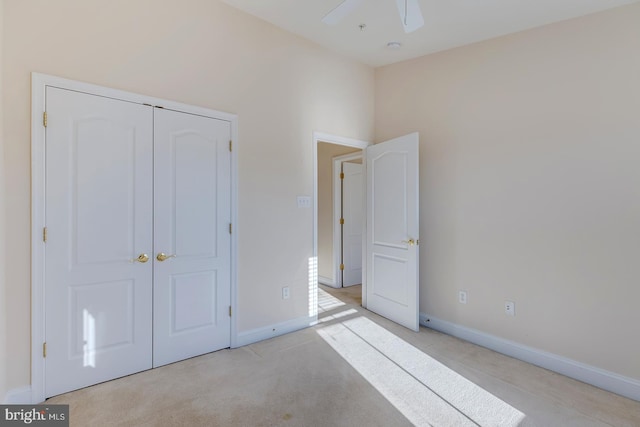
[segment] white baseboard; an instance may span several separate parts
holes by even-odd
[[[640,381],[573,360],[568,358],[527,346],[473,329],[435,318],[420,312],[420,324],[430,328],[456,337],[544,368],[629,398],[640,401]]]
[[[259,328],[238,334],[235,347],[239,347],[292,332],[309,327],[317,322],[316,317],[302,317],[266,327]],[[41,401],[35,401],[32,392],[32,386],[26,386],[8,391],[2,404],[36,404]]]
[[[31,386],[24,386],[19,388],[13,389],[8,391],[4,399],[3,404],[34,404],[40,402],[34,402],[32,396],[32,391]]]
[[[306,328],[316,323],[317,319],[314,317],[302,317],[284,322],[239,333],[237,336],[236,347],[240,347],[271,338]]]
[[[338,288],[339,287],[336,283],[334,279],[328,278],[324,276],[318,276],[318,282],[323,285],[329,286],[334,288]]]

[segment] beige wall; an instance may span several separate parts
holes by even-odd
[[[8,390],[6,382],[6,374],[7,368],[6,359],[6,319],[4,313],[6,313],[5,286],[5,259],[4,255],[5,245],[4,225],[5,221],[5,206],[4,163],[3,159],[4,155],[3,116],[3,103],[1,102],[3,91],[3,77],[2,73],[4,37],[4,15],[3,10],[4,0],[0,0],[0,402],[4,402],[4,397]]]
[[[333,177],[332,173],[333,163],[333,158],[342,155],[356,152],[361,150],[334,144],[319,142],[317,155],[318,167],[318,275],[335,281],[334,275],[333,256],[334,258],[333,243],[334,228],[333,219]]]
[[[421,201],[421,311],[430,315],[640,380],[640,341],[638,337],[640,289],[640,166],[640,4],[633,5],[377,69],[376,74],[376,141],[380,141],[413,131],[420,131]],[[504,315],[504,300],[516,303],[516,317]],[[457,303],[457,290],[468,291],[468,305]]]
[[[296,195],[313,194],[312,133],[317,130],[360,139],[373,140],[373,100],[374,70],[328,52],[322,48],[213,0],[107,0],[4,0],[5,32],[3,66],[5,92],[2,99],[5,113],[5,167],[7,212],[5,218],[7,243],[6,268],[7,295],[11,303],[1,315],[10,321],[6,367],[8,389],[30,384],[30,73],[34,71],[239,114],[239,236],[238,331],[242,332],[308,315],[308,260],[312,253],[312,211],[296,208]],[[281,300],[281,286],[291,286],[291,300]]]

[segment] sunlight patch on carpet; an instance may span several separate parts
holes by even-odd
[[[530,426],[534,425],[524,414],[372,321],[364,317],[359,317],[317,329],[318,334],[411,422],[416,425],[451,426],[487,426],[518,427]]]
[[[318,306],[320,312],[326,312],[345,305],[345,303],[330,294],[322,289],[318,288]]]
[[[324,323],[342,318],[358,313],[359,312],[355,309],[351,309],[336,313],[332,315],[326,315],[319,318],[318,322],[320,323]]]

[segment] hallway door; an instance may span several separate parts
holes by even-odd
[[[419,203],[418,132],[371,146],[366,149],[367,197],[366,280],[366,308],[415,331],[419,329],[418,289],[419,257]]]
[[[364,198],[363,194],[364,186],[362,168],[362,164],[343,162],[342,165],[343,174],[342,187],[342,217],[344,221],[342,229],[342,241],[343,277],[342,284],[344,287],[362,284],[362,251],[364,203]]]

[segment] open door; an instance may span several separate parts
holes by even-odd
[[[362,284],[362,255],[363,211],[364,207],[362,165],[355,163],[344,162],[342,165],[343,174],[342,185],[343,190],[342,195],[342,261],[343,267],[342,286],[345,287]]]
[[[418,153],[419,139],[418,132],[371,146],[366,148],[366,182],[367,194],[366,198],[367,232],[365,253],[366,261],[366,308],[391,320],[415,331],[419,329],[418,287],[419,231],[419,164]]]

